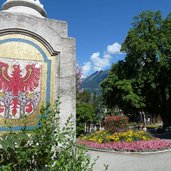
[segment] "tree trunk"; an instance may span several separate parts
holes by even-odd
[[[170,88],[167,92],[166,89],[167,88],[162,87],[161,90],[161,108],[160,112],[161,110],[160,114],[163,121],[163,128],[165,129],[169,126],[171,126],[171,119],[170,102],[171,104],[170,100],[171,102],[170,98],[171,92]]]

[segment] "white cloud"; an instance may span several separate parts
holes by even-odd
[[[86,77],[92,69],[92,63],[91,62],[87,62],[83,65],[82,70],[83,77]]]
[[[82,66],[82,70],[83,76],[84,77],[88,76],[89,74],[95,71],[98,71],[106,69],[108,67],[110,67],[112,58],[116,57],[117,54],[120,55],[122,54],[120,50],[121,50],[121,45],[118,43],[116,42],[111,45],[108,45],[106,51],[104,51],[103,55],[99,54],[101,53],[99,52],[92,53],[92,54],[88,62],[87,62]]]
[[[96,71],[102,70],[108,66],[110,66],[110,58],[111,58],[110,54],[104,53],[105,54],[101,57],[99,52],[95,52],[97,53],[93,53],[91,56],[91,59],[90,57],[93,66],[93,70]]]
[[[111,45],[108,45],[107,48],[107,52],[112,55],[113,54],[121,54],[121,50],[120,52],[121,48],[121,45],[118,43],[116,42]]]

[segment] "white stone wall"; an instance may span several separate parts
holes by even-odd
[[[3,30],[7,29],[15,30],[19,29],[28,30],[26,31],[32,32],[38,35],[47,41],[52,47],[54,51],[58,51],[59,53],[59,69],[58,69],[56,74],[57,80],[54,84],[59,86],[58,90],[58,92],[56,88],[56,97],[60,96],[61,100],[61,104],[60,108],[61,114],[61,125],[63,125],[67,119],[71,114],[74,116],[74,120],[75,122],[76,108],[76,89],[75,91],[76,85],[75,87],[76,81],[75,82],[76,74],[76,46],[75,39],[71,38],[68,37],[68,27],[67,23],[63,21],[51,20],[50,19],[37,17],[25,14],[17,14],[3,11],[1,12],[0,13],[0,32]],[[7,33],[5,34],[8,34],[8,30]]]

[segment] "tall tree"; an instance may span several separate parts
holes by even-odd
[[[126,58],[113,67],[109,76],[102,84],[104,99],[107,104],[107,100],[112,96],[118,97],[113,104],[110,100],[110,106],[115,104],[119,104],[121,108],[123,108],[125,112],[129,112],[124,108],[133,108],[140,112],[141,111],[147,112],[148,114],[155,115],[160,115],[162,119],[165,127],[171,125],[171,93],[171,52],[171,14],[168,15],[166,19],[162,20],[161,12],[144,11],[138,16],[134,18],[132,25],[133,26],[130,30],[122,46],[122,51],[126,53]],[[121,106],[122,103],[125,107]]]
[[[160,71],[158,77],[159,82],[159,86],[158,90],[160,97],[159,99],[160,103],[160,110],[161,116],[166,126],[170,126],[171,124],[171,13],[170,13],[163,22],[162,26],[161,27],[161,31],[158,42],[159,44],[159,51],[160,61]]]
[[[76,126],[77,136],[84,133],[85,127],[90,125],[94,120],[95,116],[95,108],[93,104],[92,103],[92,97],[90,93],[81,89],[80,90],[80,86],[82,82],[82,71],[80,67],[78,66],[77,65],[76,76],[76,94],[77,92],[76,101]]]

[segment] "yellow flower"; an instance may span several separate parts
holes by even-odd
[[[127,138],[126,142],[127,141],[128,142],[132,142],[132,139],[131,138]]]
[[[82,137],[82,139],[87,140],[88,140],[100,143],[107,142],[118,142],[122,141],[131,142],[135,140],[145,140],[143,141],[151,140],[152,138],[147,132],[141,131],[135,131],[129,130],[125,132],[116,132],[112,134],[109,133],[111,132],[105,131],[100,131],[90,134],[92,135]]]

